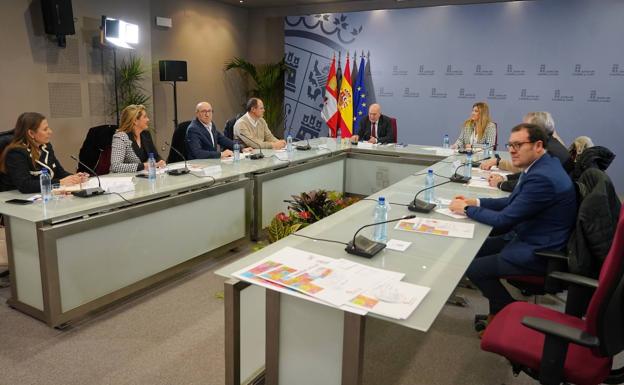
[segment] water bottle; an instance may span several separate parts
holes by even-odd
[[[341,130],[342,129],[338,128],[336,134],[336,139],[337,147],[339,147],[339,149],[342,145],[341,134]]]
[[[435,181],[434,182],[434,177],[433,170],[429,168],[426,178],[426,184],[425,188],[427,188],[427,190],[425,190],[425,201],[429,203],[435,203],[435,201],[434,188],[433,188]]]
[[[153,183],[156,179],[156,162],[153,153],[149,153],[148,162],[148,180]]]
[[[387,221],[388,213],[388,208],[385,201],[385,197],[378,197],[378,203],[374,211],[374,222],[377,223]],[[385,223],[374,226],[374,240],[378,242],[387,243],[387,225],[389,224]]]
[[[472,151],[471,153],[470,151],[466,153],[466,158],[464,170],[464,176],[467,178],[471,178],[472,166]]]
[[[233,149],[234,154],[233,157],[233,161],[236,163],[240,161],[240,145],[237,140],[235,142],[234,140]]]
[[[486,140],[485,144],[484,153],[483,155],[484,159],[490,157],[490,146],[488,142]]]
[[[287,137],[287,152],[289,152],[289,153],[293,151],[293,140],[291,135],[289,134]]]
[[[51,200],[52,196],[52,191],[51,180],[50,175],[47,168],[42,168],[40,176],[40,190],[43,202],[46,203]]]
[[[450,146],[450,142],[448,134],[445,134],[443,140],[443,148],[448,149]]]

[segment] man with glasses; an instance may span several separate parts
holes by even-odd
[[[211,104],[207,102],[199,102],[196,107],[196,118],[192,120],[187,129],[186,136],[186,146],[189,160],[196,159],[227,158],[233,155],[233,148],[234,142],[217,130],[215,125],[212,121],[213,111]],[[253,149],[247,148],[243,151],[248,152]],[[219,151],[219,146],[223,150]]]
[[[276,150],[284,148],[287,142],[277,139],[270,131],[266,122],[263,118],[265,110],[263,102],[258,98],[250,98],[246,106],[247,113],[237,120],[234,126],[234,137],[240,140],[248,146],[253,148],[272,149]]]
[[[509,197],[473,199],[460,196],[454,199],[449,207],[454,213],[463,213],[472,219],[494,227],[493,233],[502,235],[488,237],[469,267],[466,274],[488,299],[490,308],[489,320],[505,306],[514,300],[498,279],[502,277],[518,275],[544,275],[546,271],[546,261],[533,253],[538,250],[548,249],[561,250],[565,245],[576,218],[576,194],[571,180],[557,158],[546,155],[544,147],[548,137],[543,129],[537,125],[523,123],[513,128],[507,148],[510,152],[513,165],[522,170],[518,183]]]
[[[393,133],[389,117],[381,114],[381,106],[376,103],[369,105],[368,115],[365,118],[360,120],[359,128],[356,135],[351,136],[351,142],[363,141],[367,141],[374,144],[377,143],[391,143],[396,142],[396,138],[393,137]]]

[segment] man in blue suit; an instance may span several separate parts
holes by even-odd
[[[458,197],[452,201],[449,207],[453,212],[462,213],[475,220],[494,227],[494,232],[501,235],[488,238],[467,270],[466,274],[490,302],[490,318],[514,300],[498,279],[504,276],[523,275],[544,275],[546,271],[546,261],[534,254],[536,250],[549,249],[563,249],[575,222],[577,209],[575,189],[572,182],[558,159],[547,154],[543,146],[549,138],[540,126],[523,123],[513,128],[507,147],[510,153],[513,165],[523,170],[518,183],[509,197],[493,199],[468,199],[464,197]]]
[[[217,130],[212,120],[213,112],[212,106],[207,102],[199,102],[196,107],[196,118],[192,120],[187,129],[186,136],[186,146],[189,160],[196,159],[223,158],[232,157],[234,142]],[[251,148],[244,148],[245,153],[251,151]],[[219,151],[219,145],[223,150]]]

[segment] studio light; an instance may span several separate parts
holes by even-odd
[[[103,42],[112,44],[113,46],[131,49],[139,42],[139,29],[138,25],[126,22],[122,20],[110,18],[102,15],[102,32]]]

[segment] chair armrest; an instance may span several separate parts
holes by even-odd
[[[566,253],[562,251],[552,250],[540,250],[542,251],[537,251],[536,250],[535,255],[542,257],[567,261],[568,259],[567,255]]]
[[[579,329],[564,325],[545,319],[534,317],[525,317],[521,320],[523,325],[549,336],[553,336],[578,345],[593,348],[598,347],[600,343],[598,338]]]
[[[563,281],[588,287],[596,289],[598,286],[598,280],[594,279],[583,276],[565,272],[556,271],[549,274],[549,278],[550,277]]]

